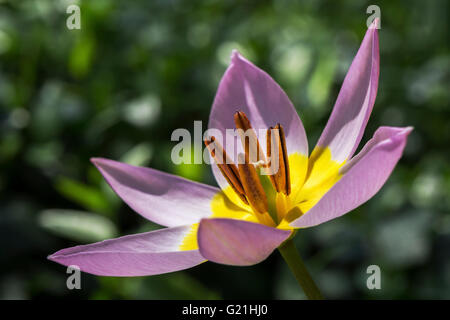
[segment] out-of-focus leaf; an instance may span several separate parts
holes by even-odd
[[[105,195],[98,189],[84,184],[66,177],[59,177],[55,182],[55,187],[62,195],[71,200],[77,203],[87,209],[92,211],[105,213],[109,213],[112,209]]]
[[[134,100],[130,102],[123,108],[124,116],[125,120],[136,126],[141,127],[150,125],[154,123],[158,118],[160,114],[161,104],[160,100],[158,96],[149,94],[141,98]]]
[[[280,78],[292,84],[299,84],[306,75],[310,67],[312,54],[310,49],[307,45],[301,44],[297,44],[293,46],[288,48],[284,48],[273,62],[276,68],[276,70]]]
[[[326,54],[320,55],[319,60],[313,75],[309,83],[308,88],[308,97],[313,106],[318,107],[318,108],[323,107],[328,98],[331,85],[336,71],[337,59],[334,54],[332,50],[328,50]]]
[[[84,36],[76,43],[71,53],[69,61],[69,69],[72,74],[76,77],[83,77],[90,69],[93,57],[95,50],[95,43],[94,39],[90,36]]]
[[[201,165],[187,164],[180,164],[175,166],[175,174],[184,177],[184,178],[196,181],[200,181],[202,180],[203,172],[203,166]]]
[[[125,162],[125,163],[137,166],[143,166],[147,165],[150,161],[153,155],[153,149],[151,145],[147,143],[140,143],[131,149],[120,158],[120,161]]]
[[[199,151],[199,157],[203,157],[202,149],[197,146],[192,146],[190,150],[187,150],[183,149],[179,154],[175,155],[182,158],[182,163],[174,165],[173,166],[175,174],[191,180],[198,181],[202,181],[203,173],[203,169],[206,167],[205,164],[195,164],[195,160],[194,153]]]
[[[39,225],[45,229],[58,235],[69,239],[86,243],[99,241],[118,236],[117,235],[117,230],[114,224],[109,219],[94,213],[80,211],[60,209],[48,209],[39,213],[38,220]]]

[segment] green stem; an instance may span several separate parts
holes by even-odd
[[[304,291],[309,300],[320,300],[324,299],[321,293],[311,277],[304,264],[298,252],[292,239],[292,238],[283,243],[278,249],[294,275],[299,284]]]

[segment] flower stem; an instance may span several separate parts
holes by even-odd
[[[292,239],[292,238],[283,243],[278,249],[295,277],[297,281],[304,291],[309,300],[320,300],[324,299],[320,291],[314,282],[306,268],[298,252]]]

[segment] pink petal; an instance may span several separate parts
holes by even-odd
[[[325,147],[330,147],[333,159],[339,162],[349,159],[353,154],[357,148],[361,139],[372,110],[375,100],[377,91],[379,74],[379,46],[377,29],[372,26],[367,32],[345,78],[332,113],[324,130],[318,142],[318,146]]]
[[[66,266],[74,265],[79,267],[81,271],[97,275],[106,276],[139,276],[160,274],[177,271],[192,267],[201,263],[205,260],[197,250],[183,251],[179,251],[179,246],[185,236],[190,230],[191,226],[181,226],[183,227],[168,228],[150,232],[121,237],[87,245],[73,247],[61,250],[48,257],[51,260]]]
[[[94,158],[90,160],[95,164],[114,191],[134,210],[146,218],[158,224],[171,227],[196,223],[202,218],[211,215],[210,203],[213,196],[219,192],[217,188],[191,181],[153,169],[138,167],[111,160],[99,158]]]
[[[200,223],[197,235],[200,253],[206,258],[214,262],[230,265],[244,266],[253,265],[262,261],[268,257],[278,246],[290,236],[291,231],[278,229],[256,223],[232,219],[217,218],[213,219],[203,219]]]
[[[226,136],[225,129],[235,129],[234,116],[235,111],[244,111],[258,134],[258,129],[263,129],[263,136],[258,135],[262,149],[266,150],[266,142],[265,133],[268,128],[279,123],[283,125],[286,135],[287,149],[289,153],[298,152],[304,155],[308,155],[308,144],[304,127],[293,105],[283,90],[267,73],[257,67],[240,55],[237,51],[233,51],[230,65],[226,71],[221,81],[214,101],[209,120],[209,128],[216,128],[222,133],[224,147],[231,138],[237,150],[225,149],[231,158],[236,161],[238,152],[242,152],[241,141],[237,137]],[[228,184],[215,165],[213,172],[219,184],[223,190]]]
[[[403,128],[391,127],[380,127],[376,132],[373,137],[365,146],[358,155],[354,157],[351,161],[341,168],[343,176],[321,199],[317,204],[302,216],[291,223],[291,226],[301,228],[314,226],[338,217],[356,208],[374,196],[387,180],[402,154],[407,141],[407,137],[412,130],[412,127]]]

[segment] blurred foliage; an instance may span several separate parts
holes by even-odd
[[[93,242],[100,241],[105,239],[117,237],[117,231],[115,225],[109,220],[99,215],[80,211],[57,209],[48,209],[40,213],[38,222],[41,227],[69,239],[82,242]]]
[[[327,1],[323,0],[291,1],[283,0],[242,2],[222,0],[198,1],[165,0],[139,1],[1,0],[0,5],[0,240],[0,298],[155,298],[264,298],[295,299],[304,297],[277,252],[262,264],[247,268],[230,267],[206,263],[190,270],[167,275],[139,278],[105,278],[82,275],[82,290],[67,291],[65,268],[46,260],[46,256],[64,247],[157,228],[133,212],[116,197],[90,162],[89,157],[101,156],[159,169],[211,184],[215,183],[207,165],[177,166],[170,161],[171,133],[176,128],[193,129],[193,120],[200,120],[206,124],[217,85],[229,61],[231,49],[236,48],[275,78],[293,101],[303,121],[312,147],[325,124],[346,72],[366,30],[366,8],[371,4],[380,5],[382,26],[380,31],[381,67],[379,93],[363,144],[379,125],[414,126],[405,154],[385,187],[370,201],[345,217],[298,233],[296,240],[309,268],[328,298],[450,298],[450,138],[448,1]],[[382,290],[369,291],[366,287],[366,267],[372,264],[380,265],[382,272]],[[75,2],[81,6],[81,30],[68,30],[66,8]]]

